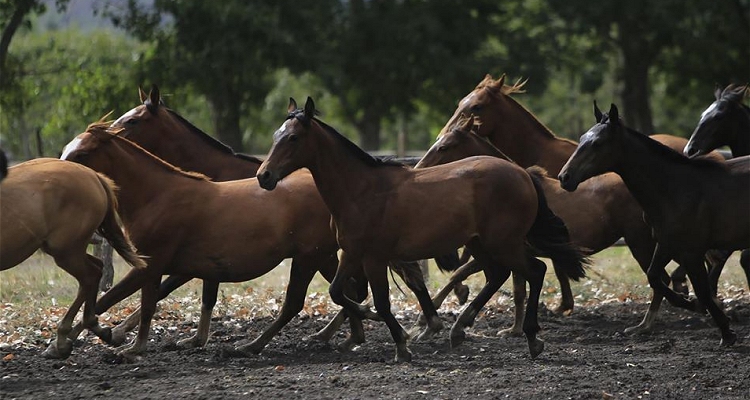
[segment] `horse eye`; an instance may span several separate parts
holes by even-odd
[[[124,125],[132,126],[137,124],[139,121],[138,119],[132,118],[125,121],[124,120]]]
[[[298,139],[298,135],[294,134],[290,134],[288,137],[288,140],[291,142],[296,142]]]
[[[470,107],[470,111],[474,113],[475,113],[482,110],[482,105],[480,104],[475,104]]]
[[[438,145],[437,151],[440,152],[444,152],[446,150],[446,146],[442,145],[440,145],[439,147]]]

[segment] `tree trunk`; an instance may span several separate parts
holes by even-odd
[[[370,151],[379,150],[381,145],[380,133],[381,125],[381,115],[369,108],[364,110],[364,115],[356,123],[360,139],[360,146],[365,150]]]
[[[22,22],[25,15],[30,12],[33,5],[33,1],[20,1],[17,4],[7,24],[0,35],[0,87],[4,87],[7,80],[7,67],[6,62],[9,46],[12,38]]]
[[[232,148],[236,152],[244,152],[242,136],[242,132],[240,128],[240,102],[233,100],[233,96],[229,95],[227,92],[207,96],[210,104],[214,131],[220,141]]]
[[[653,134],[654,129],[650,105],[649,88],[649,76],[648,72],[650,64],[647,57],[642,57],[636,54],[629,54],[625,53],[624,58],[623,67],[621,71],[621,80],[624,85],[621,95],[623,110],[622,114],[625,121],[628,126],[641,132],[648,135]]]

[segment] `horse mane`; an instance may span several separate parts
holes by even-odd
[[[245,160],[261,164],[262,160],[256,157],[240,153],[236,153],[233,149],[200,129],[176,112],[166,107],[162,107],[171,115],[183,124],[188,127],[189,131],[197,135],[213,148],[222,152],[239,158]]]
[[[386,157],[382,158],[378,158],[371,155],[362,149],[350,140],[330,126],[317,118],[313,118],[324,130],[338,140],[351,153],[366,164],[366,165],[374,167],[383,166],[391,166],[406,167],[406,164]],[[299,111],[292,114],[297,118],[298,118]]]
[[[183,170],[157,157],[137,144],[119,135],[122,129],[115,128],[111,128],[109,123],[101,121],[98,121],[91,124],[87,127],[86,132],[99,131],[110,135],[113,140],[118,140],[125,144],[134,148],[146,156],[151,158],[159,165],[169,170],[190,178],[193,179],[205,181],[210,181],[210,178],[203,174],[195,172]]]

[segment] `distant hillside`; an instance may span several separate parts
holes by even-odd
[[[100,10],[106,2],[101,0],[70,0],[67,7],[67,10],[62,13],[58,13],[55,4],[55,0],[44,0],[47,5],[47,12],[39,17],[35,20],[35,28],[42,31],[62,29],[73,26],[85,31],[95,29],[115,29],[110,20],[99,15],[94,14],[95,10]],[[149,6],[153,4],[153,0],[139,0],[145,6]],[[112,2],[112,4],[117,4],[117,2]]]

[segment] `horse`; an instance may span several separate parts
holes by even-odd
[[[142,104],[127,112],[112,123],[111,128],[123,129],[119,135],[137,144],[154,155],[183,170],[199,172],[209,177],[214,181],[227,181],[255,177],[256,172],[262,161],[255,157],[236,153],[229,147],[205,133],[176,112],[163,104],[158,86],[153,85],[148,94],[139,88],[140,99]],[[401,275],[405,282],[414,286],[413,290],[422,291],[427,289],[414,278],[413,264],[400,262],[390,263],[397,274]],[[113,330],[113,343],[124,342],[126,332],[137,326],[140,311],[135,311]],[[344,320],[345,314],[341,311],[331,321],[329,325],[310,338],[323,341],[329,341]],[[162,284],[159,295],[160,300],[192,278],[188,276],[173,276],[166,279]],[[351,329],[355,337],[350,337],[340,346],[345,349],[364,342],[363,330],[358,327]],[[459,265],[457,260],[444,257],[437,262],[446,270],[456,269]],[[468,287],[458,289],[464,296],[468,296]],[[258,351],[264,347],[259,341],[254,346]],[[214,295],[203,297],[204,301],[215,299]],[[366,295],[366,285],[363,292],[360,296],[363,300]],[[427,330],[422,333],[428,335],[432,334],[432,330]],[[213,308],[214,304],[204,304],[204,307]],[[360,325],[359,320],[350,323]]]
[[[496,147],[522,167],[537,165],[545,169],[550,175],[555,176],[577,147],[577,142],[556,136],[528,110],[510,95],[523,92],[524,82],[518,81],[511,85],[505,85],[505,74],[496,80],[487,74],[477,87],[459,101],[457,109],[439,133],[438,140],[455,126],[462,116],[473,114],[477,123],[476,134],[486,138]],[[607,232],[606,236],[595,238],[603,244],[591,248],[614,244],[620,237],[624,239],[633,256],[643,271],[647,270],[655,244],[650,227],[642,219],[631,217],[642,213],[641,207],[621,182],[619,187],[612,182],[609,191],[600,191],[601,198],[581,209],[588,209],[597,204],[609,203],[613,212],[606,219],[592,222],[598,225],[588,228],[593,232]],[[653,135],[652,138],[680,152],[686,143],[685,139],[669,135]],[[628,328],[625,332],[632,333],[649,332],[654,320],[645,320],[637,326]],[[673,284],[678,291],[687,293],[683,274],[676,270],[673,274]],[[719,153],[713,152],[705,156],[718,161],[724,159]],[[647,315],[655,317],[660,303],[652,301],[653,311]],[[558,310],[566,311],[564,302]],[[606,179],[621,180],[616,176]]]
[[[108,333],[99,324],[94,308],[102,265],[101,260],[86,253],[88,242],[95,231],[112,242],[115,249],[135,271],[142,271],[145,265],[120,223],[115,185],[110,179],[81,165],[49,158],[40,158],[21,163],[9,169],[9,174],[0,187],[0,270],[6,270],[21,263],[39,249],[52,256],[56,264],[75,278],[78,282],[78,293],[58,326],[56,339],[43,354],[46,358],[67,358],[72,352],[72,341],[67,338],[76,314],[83,304],[83,327],[104,337]]]
[[[617,173],[644,210],[644,216],[652,228],[657,242],[647,274],[650,286],[659,294],[672,298],[673,302],[700,309],[697,303],[671,291],[660,278],[666,265],[672,258],[685,267],[699,301],[709,312],[721,332],[721,344],[727,346],[735,343],[736,335],[729,325],[729,320],[720,307],[713,300],[706,270],[703,265],[704,254],[710,249],[738,250],[748,248],[750,239],[750,155],[731,160],[726,164],[707,160],[691,159],[626,126],[620,121],[617,107],[613,103],[608,113],[602,113],[595,104],[594,109],[596,124],[583,135],[577,149],[562,169],[558,177],[564,190],[574,191],[580,183],[592,177],[608,172]]]
[[[699,121],[683,151],[685,155],[692,158],[701,156],[722,146],[728,146],[733,157],[750,155],[750,107],[744,104],[742,100],[750,94],[750,89],[748,85],[741,86],[730,84],[722,90],[719,86],[714,93],[716,100],[702,113]],[[717,262],[709,274],[710,282],[715,293],[718,284],[718,280],[726,260],[723,256]],[[750,285],[750,250],[742,250],[740,264]]]
[[[1,148],[0,151],[0,182],[6,178],[8,171],[8,161],[7,157],[5,153]]]
[[[630,219],[640,219],[642,214],[639,208],[620,209],[619,199],[627,189],[615,174],[607,174],[592,178],[572,193],[563,190],[557,180],[549,177],[540,167],[531,167],[529,172],[537,174],[552,211],[564,221],[570,233],[571,242],[582,249],[586,249],[588,255],[595,254],[609,247],[616,239],[617,232],[609,232],[607,222],[614,215],[625,213],[621,218]],[[511,161],[511,159],[492,144],[487,138],[477,135],[473,130],[475,126],[474,116],[470,116],[442,135],[424,155],[417,168],[443,164],[478,155],[491,156]],[[560,309],[573,310],[573,298],[569,280],[563,274],[557,273],[561,286],[562,301]],[[525,284],[514,285],[514,299],[516,308],[523,308],[523,299],[526,295]],[[518,327],[523,322],[517,319],[523,316],[517,310],[513,327],[500,333],[520,334]],[[434,299],[436,306],[442,303],[446,291],[451,288],[449,283]],[[476,271],[467,271],[459,270],[456,280]],[[602,192],[612,194],[608,196],[601,196]]]
[[[582,256],[569,245],[564,224],[549,212],[544,197],[525,170],[512,163],[494,158],[478,157],[430,168],[412,169],[398,163],[375,159],[317,117],[314,101],[309,96],[302,110],[291,97],[286,120],[275,133],[272,148],[256,175],[261,187],[272,192],[297,169],[308,168],[332,216],[332,222],[341,251],[337,273],[328,290],[332,300],[352,313],[361,313],[361,305],[348,298],[342,289],[342,283],[359,270],[363,270],[371,289],[375,308],[386,324],[396,345],[396,362],[409,361],[413,357],[406,344],[407,335],[390,310],[389,292],[385,262],[390,259],[416,260],[447,253],[465,244],[482,266],[487,278],[487,284],[460,315],[451,330],[451,345],[455,347],[465,339],[464,327],[472,324],[479,311],[513,271],[527,279],[531,288],[523,329],[527,339],[531,356],[536,357],[543,351],[544,343],[536,337],[539,327],[537,317],[538,302],[546,266],[532,254],[531,246],[567,260],[570,276],[583,275]]]
[[[729,146],[733,157],[750,155],[750,107],[744,104],[743,100],[750,92],[750,86],[729,85],[723,89],[717,87],[714,94],[716,99],[707,109],[703,111],[699,121],[683,151],[685,155],[692,158],[703,155],[724,145]]]

